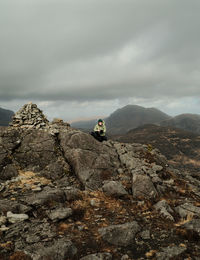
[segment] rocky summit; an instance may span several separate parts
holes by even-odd
[[[200,183],[198,176],[192,177],[172,167],[164,156],[156,149],[150,149],[149,145],[135,143],[129,144],[111,141],[100,143],[88,134],[72,128],[57,120],[49,127],[44,118],[44,125],[40,122],[41,127],[22,127],[29,113],[29,109],[23,109],[23,122],[15,120],[16,114],[11,127],[0,130],[0,259],[11,260],[65,260],[69,259],[94,260],[100,260],[157,259],[199,259],[200,251]]]

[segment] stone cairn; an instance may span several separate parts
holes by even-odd
[[[26,104],[13,116],[12,121],[10,124],[10,126],[14,127],[18,127],[32,129],[41,129],[48,128],[49,126],[49,122],[48,120],[43,113],[37,106],[36,104],[32,104],[31,102],[27,104]]]

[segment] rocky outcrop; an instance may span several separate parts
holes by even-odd
[[[150,258],[167,259],[168,255],[185,259],[197,257],[200,249],[199,238],[199,185],[194,176],[192,177],[171,167],[165,157],[156,149],[149,149],[148,145],[136,144],[125,144],[113,141],[99,143],[92,136],[55,121],[53,126],[47,125],[38,129],[18,126],[8,128],[0,132],[0,259],[36,259],[75,259],[145,259]]]
[[[8,126],[12,119],[12,117],[14,114],[14,112],[10,110],[4,109],[0,107],[0,126]]]

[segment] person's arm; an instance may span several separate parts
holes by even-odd
[[[99,130],[99,129],[98,125],[95,125],[94,130],[94,132],[98,132]]]

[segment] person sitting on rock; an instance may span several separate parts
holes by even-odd
[[[106,132],[106,127],[105,122],[101,119],[99,119],[97,124],[96,124],[94,128],[94,132],[91,133],[92,136],[96,139],[101,142],[103,141],[107,141]]]

